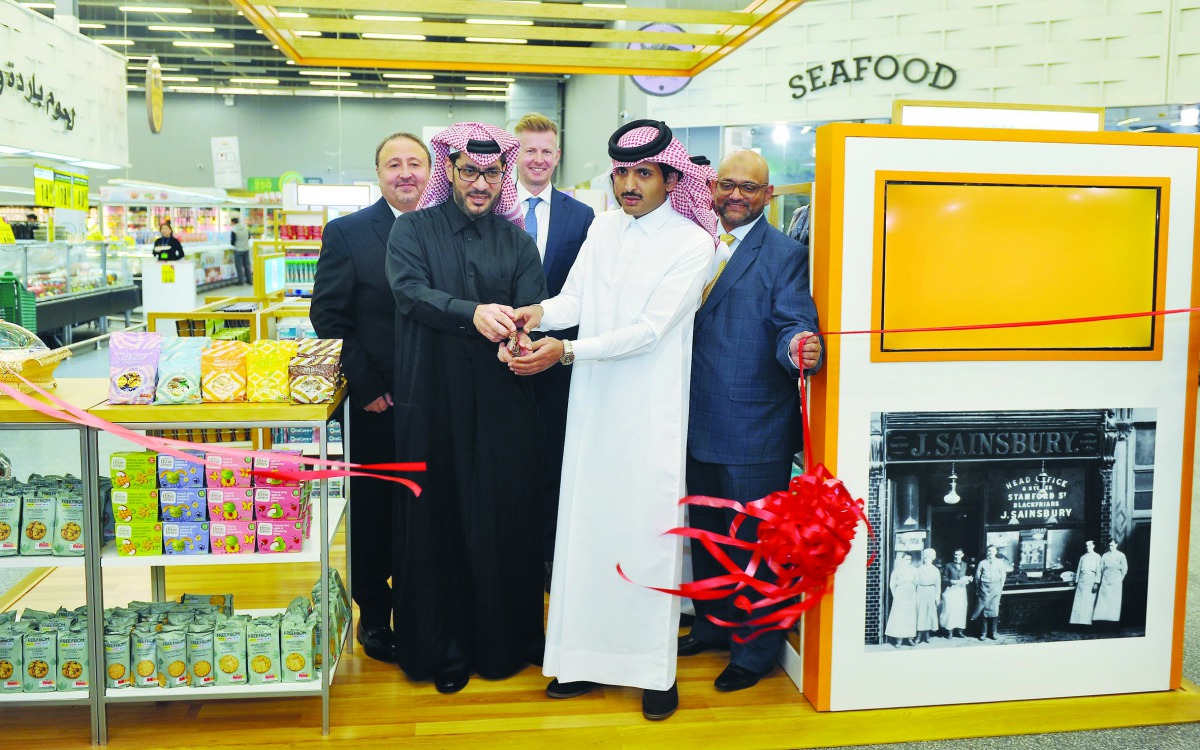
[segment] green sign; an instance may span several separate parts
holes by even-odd
[[[280,190],[279,183],[279,178],[271,177],[249,177],[247,180],[247,190],[252,193],[258,193],[277,192]]]

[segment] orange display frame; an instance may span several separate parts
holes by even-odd
[[[934,140],[957,142],[1006,142],[1046,144],[1087,144],[1158,147],[1183,147],[1192,151],[1196,172],[1200,175],[1200,137],[1174,135],[968,129],[837,123],[817,130],[816,211],[812,248],[813,290],[824,331],[839,331],[846,327],[843,315],[843,288],[845,273],[842,256],[847,210],[847,142],[854,138]],[[1183,641],[1187,584],[1187,563],[1196,418],[1196,391],[1194,387],[1185,392],[1182,438],[1183,472],[1180,482],[1176,577],[1172,585],[1174,602],[1170,649],[1169,690],[1180,690],[1182,682]],[[838,468],[838,417],[842,378],[842,353],[846,345],[841,336],[826,337],[826,368],[812,380],[810,411],[813,440],[807,448],[814,463],[824,463],[836,476]],[[817,711],[830,711],[833,652],[834,592],[806,613],[803,634],[801,690]],[[1187,332],[1187,383],[1195,384],[1200,373],[1200,322],[1194,314],[1189,320]],[[1193,264],[1188,296],[1192,307],[1200,306],[1200,264]],[[1190,233],[1193,248],[1200,248],[1200,222],[1195,223]],[[1129,352],[1117,357],[1130,360]]]

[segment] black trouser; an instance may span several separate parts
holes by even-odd
[[[392,594],[388,581],[391,573],[392,520],[396,483],[371,478],[353,477],[350,481],[351,542],[350,551],[353,598],[360,608],[362,622],[369,626],[391,626]],[[350,461],[365,464],[395,462],[395,430],[393,410],[375,414],[358,408],[352,415],[350,421]]]
[[[239,251],[235,250],[234,252],[236,273],[239,284],[252,284],[252,270],[249,251]]]

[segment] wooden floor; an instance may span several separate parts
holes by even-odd
[[[820,747],[1200,721],[1200,690],[1191,685],[1173,693],[1021,702],[1017,703],[817,714],[778,667],[754,689],[731,694],[717,693],[711,682],[725,665],[721,655],[709,653],[679,661],[680,710],[666,722],[649,723],[641,717],[639,690],[606,688],[576,699],[552,702],[543,693],[547,680],[535,666],[505,681],[475,679],[458,695],[442,696],[428,683],[411,683],[394,667],[376,662],[356,651],[345,657],[333,688],[331,736],[320,736],[320,698],[168,702],[113,706],[108,709],[109,745],[118,749],[296,748],[314,743],[329,748],[372,748],[398,742],[405,748],[623,748],[706,747],[719,743],[724,748],[779,748]],[[168,571],[169,593],[234,593],[236,608],[284,606],[294,596],[308,593],[319,572],[317,565],[271,565],[240,568],[175,568]],[[0,708],[0,748],[85,748],[91,746],[87,710],[82,708]],[[82,604],[82,570],[57,569],[16,605],[47,609]],[[116,570],[106,573],[105,595],[108,606],[151,596],[145,571]],[[338,545],[334,558],[339,566],[344,553]]]

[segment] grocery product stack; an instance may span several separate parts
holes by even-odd
[[[311,486],[309,482],[253,476],[254,470],[294,473],[300,471],[300,451],[272,451],[270,457],[234,459],[224,455],[189,450],[192,461],[150,451],[117,452],[110,457],[111,509],[115,524],[115,545],[118,556],[278,553],[299,551],[310,534],[312,521]]]
[[[0,480],[0,556],[31,556],[81,557],[85,554],[86,540],[83,532],[84,512],[82,482],[73,476],[50,476],[32,475],[25,484],[12,479]]]
[[[56,614],[26,609],[18,622],[13,611],[0,612],[0,694],[79,691],[85,691],[89,688],[90,667],[85,606],[75,610],[60,609]]]

